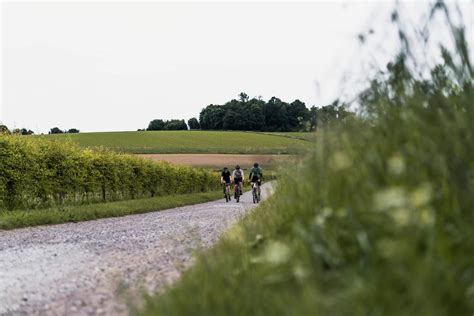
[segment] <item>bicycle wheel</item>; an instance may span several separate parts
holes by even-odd
[[[240,199],[240,189],[238,185],[236,188],[236,202],[239,203]]]

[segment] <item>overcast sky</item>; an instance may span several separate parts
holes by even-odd
[[[394,8],[392,1],[364,2],[271,3],[267,1],[259,3],[141,2],[35,2],[3,2],[1,8],[1,49],[2,71],[0,121],[11,127],[26,127],[38,132],[46,132],[52,127],[57,126],[63,129],[74,127],[84,131],[134,130],[145,127],[152,118],[188,118],[198,116],[201,109],[209,104],[221,104],[233,98],[243,91],[252,96],[261,96],[265,99],[275,96],[287,101],[301,100],[308,105],[327,105],[342,94],[341,80],[349,69],[360,72],[358,57],[363,53],[356,35],[370,28],[388,24],[390,11]],[[392,55],[396,47],[394,41],[370,47],[385,56]],[[413,11],[422,12],[427,4],[410,2],[409,6]],[[464,4],[472,25],[472,2]],[[390,30],[378,36],[394,37]]]

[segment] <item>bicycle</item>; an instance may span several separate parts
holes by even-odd
[[[227,203],[228,202],[231,200],[230,189],[230,183],[225,183],[225,182],[223,183],[224,187],[224,195]]]
[[[253,203],[259,203],[261,198],[260,193],[260,184],[259,186],[258,182],[252,182],[251,185],[252,185],[252,189]]]
[[[234,186],[234,198],[235,198],[237,203],[239,203],[240,199],[241,192],[240,189],[240,185],[237,183],[235,183]]]

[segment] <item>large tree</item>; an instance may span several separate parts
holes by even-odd
[[[280,131],[282,132],[289,131],[289,125],[287,111],[286,107],[288,103],[282,102],[279,98],[273,97],[264,105],[263,112],[265,119],[265,124],[266,124],[264,129],[267,131]]]
[[[198,119],[193,117],[194,118],[189,119],[188,122],[189,129],[193,130],[197,130],[201,128],[199,123]]]
[[[165,126],[165,122],[163,120],[159,119],[155,119],[151,121],[150,122],[147,129],[149,131],[163,130]]]
[[[64,133],[64,131],[57,127],[54,127],[50,129],[49,134],[60,134]]]
[[[223,121],[226,110],[220,105],[213,105],[211,104],[202,110],[200,114],[199,121],[202,129],[213,130],[219,130],[223,129]]]
[[[0,125],[0,134],[10,134],[10,131],[6,125]]]
[[[31,130],[24,128],[23,127],[20,131],[20,134],[23,135],[31,135],[35,133]]]
[[[304,131],[305,127],[305,122],[307,122],[309,118],[309,111],[303,102],[299,100],[295,100],[287,106],[287,111],[289,128],[294,131]]]
[[[173,120],[165,121],[165,124],[164,129],[167,130],[187,130],[188,128],[184,120],[172,119]]]

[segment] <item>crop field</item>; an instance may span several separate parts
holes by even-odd
[[[308,133],[264,133],[242,132],[202,131],[148,131],[144,132],[101,132],[39,136],[51,139],[64,140],[70,140],[82,147],[103,147],[117,151],[129,153],[142,154],[202,153],[229,154],[295,154],[303,151],[312,144],[301,138],[306,138]]]
[[[316,133],[314,132],[265,132],[261,134],[270,135],[284,137],[301,140],[314,141],[316,140]]]
[[[237,164],[241,166],[245,169],[251,167],[254,162],[258,162],[265,169],[277,167],[284,163],[289,161],[292,157],[291,155],[258,155],[236,154],[139,154],[139,156],[157,161],[165,161],[174,164],[217,169],[220,169],[224,166],[228,166],[231,168]]]

